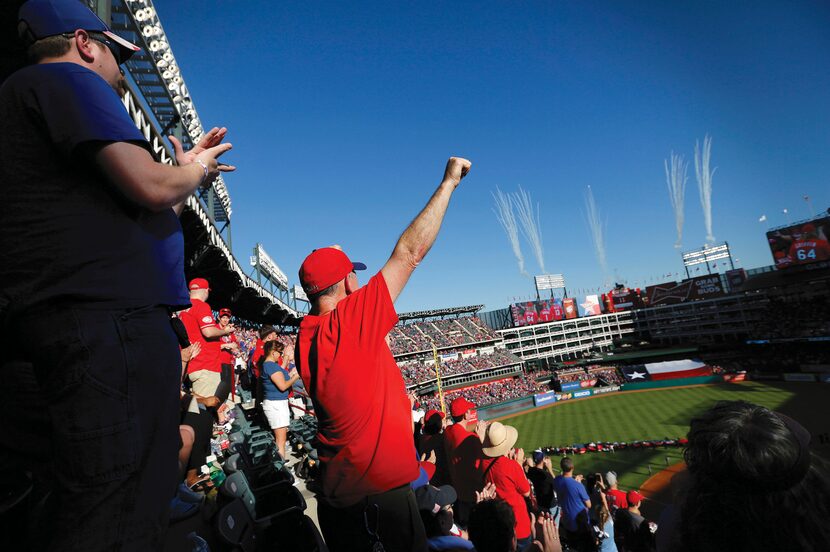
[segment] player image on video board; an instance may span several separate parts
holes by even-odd
[[[827,239],[830,235],[830,217],[823,217],[808,222],[768,232],[767,236],[770,248],[777,268],[782,269],[792,266],[827,260],[830,260],[830,243]]]

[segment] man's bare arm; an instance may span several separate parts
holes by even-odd
[[[471,162],[465,159],[453,157],[448,160],[443,179],[441,183],[424,208],[401,235],[390,258],[381,270],[393,301],[395,301],[407,283],[412,273],[428,252],[434,243],[446,212],[451,195],[462,179],[470,170]]]
[[[235,328],[232,324],[224,328],[220,328],[215,326],[206,326],[200,329],[203,336],[207,339],[217,339],[224,336],[228,335],[234,332]]]
[[[205,178],[205,169],[198,163],[194,162],[179,166],[171,166],[156,162],[147,150],[135,144],[126,142],[115,142],[104,145],[93,154],[96,163],[112,183],[119,188],[126,197],[138,204],[154,211],[162,211],[181,204],[201,185],[212,182],[221,171],[216,158],[233,147],[229,144],[222,144],[203,151],[198,157],[208,168],[208,174]]]

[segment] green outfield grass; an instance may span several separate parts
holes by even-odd
[[[807,426],[814,433],[828,430],[815,417],[825,418],[828,411],[828,387],[818,384],[800,384],[744,382],[613,394],[575,401],[569,401],[501,420],[505,424],[513,425],[519,432],[518,445],[528,451],[543,446],[562,446],[593,441],[628,441],[685,436],[692,418],[719,400],[745,400],[787,413]],[[638,488],[649,476],[648,465],[652,464],[654,472],[667,464],[682,461],[682,448],[661,448],[656,449],[618,451],[614,453],[588,453],[575,458],[578,473],[607,472],[610,468],[618,473],[621,489]]]

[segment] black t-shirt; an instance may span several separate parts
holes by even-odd
[[[106,179],[79,146],[119,141],[132,142],[149,149],[149,144],[134,125],[116,92],[97,74],[74,63],[53,63],[28,66],[9,77],[0,89],[0,191],[4,204],[0,225],[0,306],[10,301],[14,310],[23,310],[45,303],[91,304],[123,308],[151,305],[189,306],[184,270],[184,244],[181,226],[172,208],[156,214],[128,200],[117,187]]]
[[[554,479],[548,471],[534,466],[528,469],[527,476],[533,485],[538,505],[542,509],[549,509],[557,504],[555,497],[555,492],[553,486]]]
[[[623,544],[626,552],[653,552],[656,548],[654,535],[651,531],[649,521],[643,518],[641,515],[633,514],[626,509],[618,509],[615,515],[615,539],[619,540]]]

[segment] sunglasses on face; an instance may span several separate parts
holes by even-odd
[[[119,66],[122,64],[120,47],[105,35],[101,33],[93,31],[87,31],[87,33],[91,39],[102,44],[110,50]],[[66,33],[62,36],[69,38],[75,37],[74,33]]]

